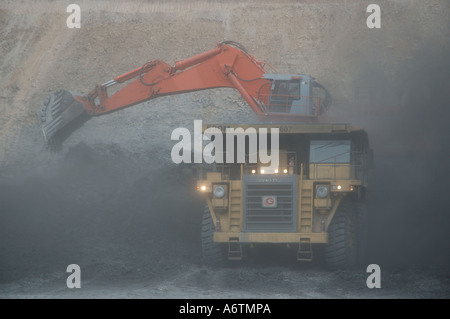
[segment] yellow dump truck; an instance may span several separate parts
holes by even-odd
[[[364,202],[368,181],[368,174],[372,161],[372,157],[367,134],[362,128],[344,124],[295,124],[289,125],[260,124],[256,125],[203,125],[203,130],[213,127],[224,133],[231,128],[241,132],[247,140],[245,161],[241,163],[228,163],[224,160],[208,165],[204,165],[198,173],[197,190],[204,194],[207,204],[203,215],[202,234],[202,245],[203,257],[207,263],[218,263],[224,260],[241,260],[247,250],[260,244],[279,244],[297,248],[298,261],[311,261],[320,251],[324,251],[326,263],[332,268],[346,268],[355,266],[364,255],[366,230],[365,226],[367,217]],[[278,167],[270,167],[260,161],[250,163],[248,151],[252,151],[247,134],[250,127],[257,129],[265,128],[269,131],[275,127],[279,133],[279,154]],[[217,158],[232,150],[224,148],[223,154],[216,154]],[[233,153],[239,152],[234,148]],[[325,249],[318,249],[321,245]]]

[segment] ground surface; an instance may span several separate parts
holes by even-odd
[[[78,30],[66,28],[66,1],[1,1],[0,6],[0,205],[0,298],[80,298],[125,297],[134,298],[450,298],[450,218],[448,212],[449,153],[450,7],[448,1],[379,1],[382,11],[382,29],[370,31],[366,26],[366,1],[199,1],[195,2],[99,1],[77,1],[82,9],[82,27]],[[329,89],[333,97],[333,106],[323,121],[349,122],[367,128],[376,158],[367,202],[371,210],[370,261],[382,267],[382,289],[367,289],[365,268],[348,271],[328,271],[320,264],[298,264],[291,261],[289,254],[268,251],[241,265],[234,264],[214,268],[202,265],[200,247],[200,221],[204,203],[193,193],[189,170],[170,163],[171,131],[178,127],[192,128],[195,119],[218,123],[249,123],[257,121],[237,92],[225,89],[159,98],[110,115],[91,119],[68,139],[61,153],[49,153],[44,147],[35,113],[47,94],[61,87],[85,94],[95,85],[158,58],[170,63],[207,50],[222,40],[240,41],[257,58],[268,61],[282,73],[302,72],[312,74]],[[74,262],[82,268],[82,289],[70,290],[66,287],[66,267]]]

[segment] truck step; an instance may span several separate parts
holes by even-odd
[[[313,257],[312,246],[309,238],[300,238],[299,247],[297,254],[297,260],[300,261],[312,261]]]
[[[238,238],[231,238],[229,239],[228,252],[228,260],[242,260],[242,246]]]

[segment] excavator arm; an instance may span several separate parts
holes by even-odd
[[[270,80],[264,79],[262,74],[266,73],[262,63],[258,61],[244,51],[225,44],[219,44],[217,48],[195,56],[186,60],[177,62],[173,67],[162,61],[158,60],[148,62],[142,67],[116,77],[112,80],[97,87],[89,93],[86,100],[82,102],[87,112],[93,115],[109,112],[158,97],[168,95],[222,87],[236,88],[257,114],[264,113],[252,98],[256,98],[258,89]],[[110,97],[107,93],[107,88],[118,83],[122,83],[129,80],[133,81]],[[239,81],[238,77],[246,79],[253,79],[250,81]]]
[[[150,61],[141,67],[119,76],[101,85],[97,85],[94,89],[84,96],[63,90],[52,93],[46,100],[38,113],[40,119],[42,123],[42,131],[46,142],[50,144],[56,141],[62,141],[90,117],[111,112],[158,97],[207,89],[226,87],[237,89],[251,108],[261,119],[277,117],[293,119],[297,121],[302,120],[314,121],[324,105],[316,100],[313,101],[309,89],[312,84],[321,87],[311,77],[299,75],[290,75],[268,74],[265,69],[266,64],[257,60],[251,55],[240,44],[230,41],[218,43],[216,48],[176,63],[172,66],[160,60]],[[129,82],[123,87],[109,96],[108,87],[127,82]],[[308,94],[302,96],[301,91]],[[303,105],[297,101],[303,100]]]

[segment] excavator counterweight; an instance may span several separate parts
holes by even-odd
[[[115,77],[111,80],[97,86],[86,95],[81,95],[65,90],[60,90],[50,94],[37,114],[40,121],[45,141],[49,146],[64,141],[70,134],[91,117],[111,112],[158,97],[215,88],[227,87],[236,89],[261,120],[282,120],[311,123],[317,121],[317,117],[331,104],[328,92],[310,76],[299,74],[284,74],[268,73],[265,68],[266,64],[257,60],[241,45],[232,41],[226,41],[218,44],[216,48],[194,56],[183,61],[178,61],[172,66],[160,60],[151,61],[136,69]],[[107,88],[126,82],[124,86],[109,97]],[[317,88],[321,90],[321,94],[314,93]]]

